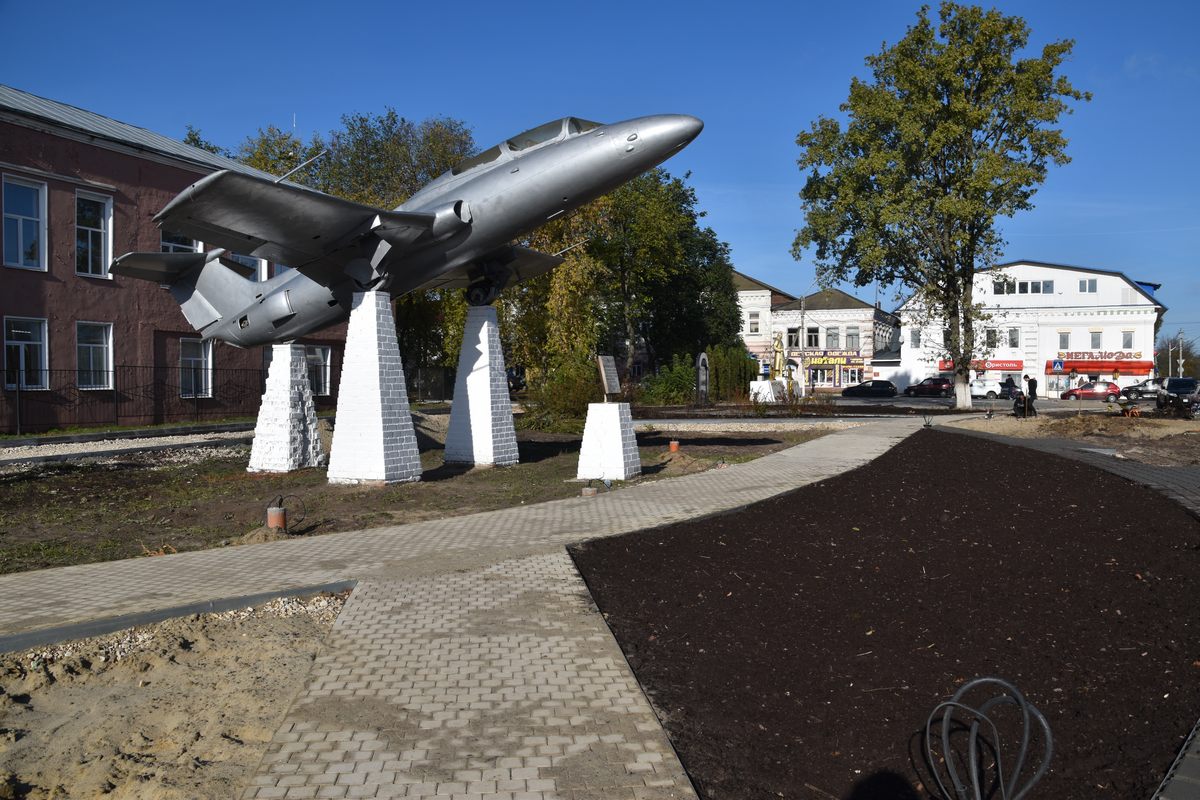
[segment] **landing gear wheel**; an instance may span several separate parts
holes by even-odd
[[[466,299],[469,305],[474,306],[483,306],[491,304],[499,295],[501,288],[495,284],[487,281],[482,281],[471,285],[466,291]]]

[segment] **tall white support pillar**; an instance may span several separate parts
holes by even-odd
[[[317,428],[315,409],[307,372],[305,349],[301,344],[273,344],[271,362],[256,424],[250,459],[247,472],[289,472],[300,468],[320,466],[325,458]]]
[[[445,448],[445,462],[504,466],[516,464],[519,459],[505,367],[500,342],[496,308],[489,306],[469,306],[460,355]]]
[[[381,484],[420,480],[421,468],[392,313],[390,296],[387,292],[369,291],[354,295],[345,348],[328,473],[328,482],[339,484]]]

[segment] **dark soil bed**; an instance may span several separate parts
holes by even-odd
[[[1200,523],[1174,502],[1087,465],[968,436],[923,430],[865,467],[730,514],[579,545],[572,555],[704,798],[923,798],[931,781],[921,761],[918,734],[931,710],[971,677],[993,675],[1012,681],[1048,718],[1056,744],[1050,772],[1030,795],[1037,798],[1149,798],[1200,713],[1200,644],[1197,640]]]

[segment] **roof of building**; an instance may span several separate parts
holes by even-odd
[[[1148,299],[1166,311],[1166,307],[1154,297],[1154,292],[1160,288],[1162,284],[1130,279],[1127,274],[1121,271],[1082,266],[1030,260],[1015,260],[995,265],[994,269],[1022,265],[1043,267],[1114,276],[1121,278],[1128,282]]]
[[[176,159],[192,165],[204,172],[225,169],[246,173],[274,180],[274,176],[252,168],[234,160],[184,143],[146,129],[125,123],[73,106],[44,98],[4,85],[0,83],[0,110],[40,120],[58,127],[70,129],[90,136]]]
[[[796,300],[777,307],[778,311],[803,309],[807,311],[857,309],[866,309],[877,310],[889,316],[896,316],[891,312],[884,311],[878,306],[873,305],[839,289],[830,288],[807,295],[801,300]]]
[[[733,272],[733,280],[735,291],[759,291],[766,290],[771,292],[794,300],[795,296],[789,293],[760,281],[735,270]]]

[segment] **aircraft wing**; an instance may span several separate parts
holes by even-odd
[[[564,262],[563,258],[520,246],[504,247],[501,252],[493,254],[494,258],[504,264],[513,273],[506,285],[511,285],[547,272]],[[440,274],[432,280],[416,288],[417,291],[447,288],[465,288],[485,276],[476,264],[467,264]]]
[[[209,247],[218,247],[296,268],[323,284],[341,277],[346,262],[360,254],[352,245],[360,237],[374,231],[394,247],[403,247],[431,230],[435,218],[433,214],[385,211],[289,184],[277,183],[242,173],[225,170],[208,175],[179,194],[154,218],[164,229],[202,241]]]

